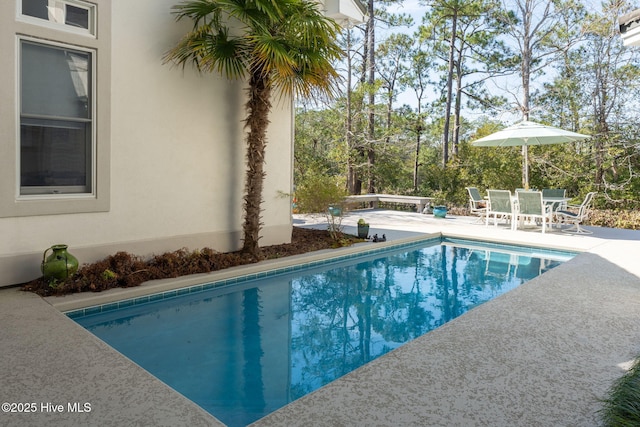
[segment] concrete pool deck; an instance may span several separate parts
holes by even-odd
[[[357,219],[363,217],[371,224],[370,234],[385,234],[390,243],[432,233],[576,250],[585,253],[514,290],[468,312],[449,323],[257,421],[256,426],[353,425],[478,426],[598,426],[597,412],[609,387],[640,350],[640,232],[592,227],[594,234],[582,237],[554,231],[543,235],[538,231],[512,231],[502,227],[486,227],[467,217],[436,218],[415,213],[378,210],[351,212],[344,220],[345,231],[354,232]],[[36,403],[36,413],[0,413],[0,426],[80,426],[99,425],[180,426],[221,425],[218,421],[60,313],[74,307],[100,304],[109,299],[121,299],[137,293],[211,280],[215,274],[169,282],[164,281],[133,289],[46,299],[14,289],[0,289],[0,369],[0,400],[10,403]],[[295,226],[324,227],[322,219],[300,215],[294,217]],[[272,268],[283,260],[253,265],[249,269]],[[362,250],[380,244],[367,242],[356,246]],[[247,267],[223,274],[245,274]],[[90,411],[79,412],[85,403],[90,403]]]

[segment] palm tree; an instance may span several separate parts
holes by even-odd
[[[177,21],[187,17],[193,21],[193,29],[183,37],[175,47],[165,54],[165,62],[172,62],[184,66],[190,62],[201,72],[218,72],[230,79],[248,79],[248,100],[246,104],[247,150],[247,168],[244,201],[244,239],[242,251],[258,259],[260,254],[258,241],[261,227],[260,217],[264,176],[264,164],[268,118],[271,107],[272,90],[289,99],[296,95],[309,96],[313,94],[332,95],[338,75],[331,64],[343,54],[335,39],[340,27],[335,22],[323,15],[317,2],[306,0],[191,0],[172,7]]]

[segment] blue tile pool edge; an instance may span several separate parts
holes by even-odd
[[[216,280],[202,284],[187,286],[187,287],[124,299],[119,301],[90,306],[84,308],[62,311],[65,315],[72,319],[88,315],[102,313],[123,308],[176,297],[177,296],[191,294],[243,283],[257,279],[271,277],[280,274],[316,267],[383,252],[414,246],[419,246],[434,242],[443,242],[443,237],[439,236],[378,247],[347,254],[291,265],[233,277],[225,279]]]
[[[65,315],[72,319],[94,314],[102,313],[119,309],[147,303],[210,290],[243,283],[257,279],[271,277],[280,274],[316,267],[383,252],[438,242],[455,244],[460,243],[464,244],[477,243],[487,248],[508,250],[519,247],[529,249],[534,248],[543,255],[547,253],[554,254],[562,253],[574,257],[578,252],[521,245],[509,243],[500,243],[476,239],[451,237],[443,236],[433,237],[388,245],[337,256],[257,272],[185,287],[177,289],[154,293],[147,295],[134,297],[112,302],[64,311]]]
[[[467,245],[475,243],[480,245],[484,249],[493,249],[509,251],[515,248],[525,248],[529,250],[535,250],[535,256],[560,256],[568,258],[565,261],[579,254],[581,252],[575,250],[557,249],[528,245],[509,243],[501,243],[469,238],[462,238],[442,236],[442,242],[446,243],[463,245]]]

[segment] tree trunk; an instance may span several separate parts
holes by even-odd
[[[608,97],[608,89],[605,74],[598,69],[596,72],[596,85],[594,99],[594,111],[596,136],[594,139],[595,161],[594,182],[596,188],[600,188],[604,182],[604,165],[605,141],[608,139],[609,133],[606,110],[609,104]]]
[[[419,159],[421,140],[422,127],[419,123],[416,130],[416,147],[414,159],[413,182],[413,189],[416,193],[418,189],[418,177]]]
[[[345,136],[346,146],[347,172],[346,186],[349,194],[355,194],[355,181],[356,179],[352,156],[353,143],[352,116],[352,92],[351,88],[352,80],[351,42],[351,29],[347,29],[347,53],[346,57],[347,63],[347,74],[346,97],[346,113]]]
[[[457,60],[455,64],[456,74],[455,104],[454,107],[454,118],[453,135],[452,139],[453,143],[453,153],[454,157],[457,157],[459,153],[459,141],[460,137],[461,115],[462,85],[462,63],[464,59],[462,56],[463,49],[461,46],[458,50]]]
[[[390,143],[391,129],[392,123],[393,101],[394,89],[394,85],[392,84],[389,89],[387,93],[388,97],[386,112],[386,122],[385,131],[386,129],[385,143],[388,144]]]
[[[367,189],[368,193],[375,193],[375,180],[374,176],[375,152],[374,148],[375,134],[375,93],[374,89],[375,81],[375,45],[374,0],[369,0],[368,9],[371,25],[367,27],[369,28],[368,38],[368,74],[369,96],[369,115],[368,120],[369,124],[368,133],[367,156],[368,176],[368,182]]]
[[[266,131],[269,123],[268,118],[271,107],[270,97],[271,91],[271,85],[269,79],[261,69],[257,69],[252,72],[249,84],[249,99],[246,105],[248,115],[246,125],[249,129],[247,137],[247,165],[246,184],[244,200],[245,206],[243,231],[244,237],[242,252],[248,254],[257,259],[260,257],[259,241],[261,225],[261,205],[264,179],[265,175],[264,166],[266,143]]]
[[[457,9],[455,9],[452,18],[452,29],[449,49],[447,86],[444,127],[443,132],[443,167],[446,167],[449,159],[449,134],[451,110],[454,62],[454,54],[457,26]]]
[[[521,74],[523,90],[522,112],[523,116],[523,120],[529,120],[530,104],[530,91],[532,52],[531,49],[532,40],[531,26],[532,14],[530,8],[530,3],[525,1],[526,9],[523,13],[523,28],[522,55]],[[522,147],[522,184],[525,189],[529,189],[529,171],[528,148],[525,144]]]
[[[523,120],[529,120],[530,79],[531,53],[528,47],[528,42],[529,38],[525,36],[525,47],[523,51],[522,70],[523,96],[522,108]],[[522,184],[525,189],[529,189],[529,170],[528,149],[528,145],[522,145]]]

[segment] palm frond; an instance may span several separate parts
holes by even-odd
[[[201,27],[198,31],[193,31],[189,33],[171,50],[165,54],[164,62],[173,62],[184,67],[188,63],[193,64],[198,71],[217,72],[224,75],[230,79],[237,79],[242,78],[246,75],[248,50],[242,39],[230,38],[226,29],[220,29],[217,34],[212,34],[208,28]]]
[[[254,63],[255,66],[267,73],[275,72],[287,74],[296,64],[294,58],[292,58],[289,46],[280,38],[269,35],[260,34],[251,38],[253,47]]]
[[[244,77],[250,69],[253,74],[257,71],[279,88],[281,93],[287,95],[301,94],[307,96],[316,88],[320,93],[332,94],[338,75],[332,65],[343,53],[336,40],[340,28],[334,21],[323,16],[316,3],[308,0],[190,0],[173,8],[179,19],[186,17],[194,20],[194,30],[185,36],[165,57],[165,61],[171,61],[184,65],[191,61],[200,71],[216,71],[233,79]],[[227,19],[234,23],[233,30],[228,29]]]
[[[189,1],[185,1],[172,7],[172,12],[176,17],[176,21],[179,21],[185,18],[192,19],[194,28],[195,29],[203,25],[216,27],[220,25],[221,14],[223,10],[217,1],[213,0],[191,0]]]
[[[329,61],[322,55],[306,52],[295,55],[296,65],[289,73],[274,73],[273,78],[273,84],[281,90],[284,94],[308,97],[315,93],[325,97],[332,97],[335,93],[340,76]]]
[[[284,10],[290,0],[250,0],[246,2],[252,5],[261,13],[267,16],[271,20],[275,21],[284,18]]]
[[[249,49],[243,39],[239,38],[230,38],[224,33],[220,33],[218,36],[212,39],[211,50],[207,58],[208,69],[211,71],[215,70],[230,79],[237,79],[244,78],[248,69],[250,54]]]
[[[199,61],[202,57],[206,56],[210,42],[211,34],[210,30],[208,26],[201,26],[185,35],[174,48],[165,53],[163,59],[164,63],[171,62],[184,67],[188,63],[192,63],[199,71],[203,71]]]
[[[332,19],[325,16],[318,11],[315,4],[311,2],[302,1],[295,13],[288,14],[282,25],[288,28],[290,34],[297,34],[302,43],[309,44],[315,43],[320,44],[325,44],[334,42],[341,30],[339,25]]]
[[[216,0],[229,15],[248,27],[254,32],[265,32],[272,22],[281,22],[284,18],[282,6],[292,0]]]

